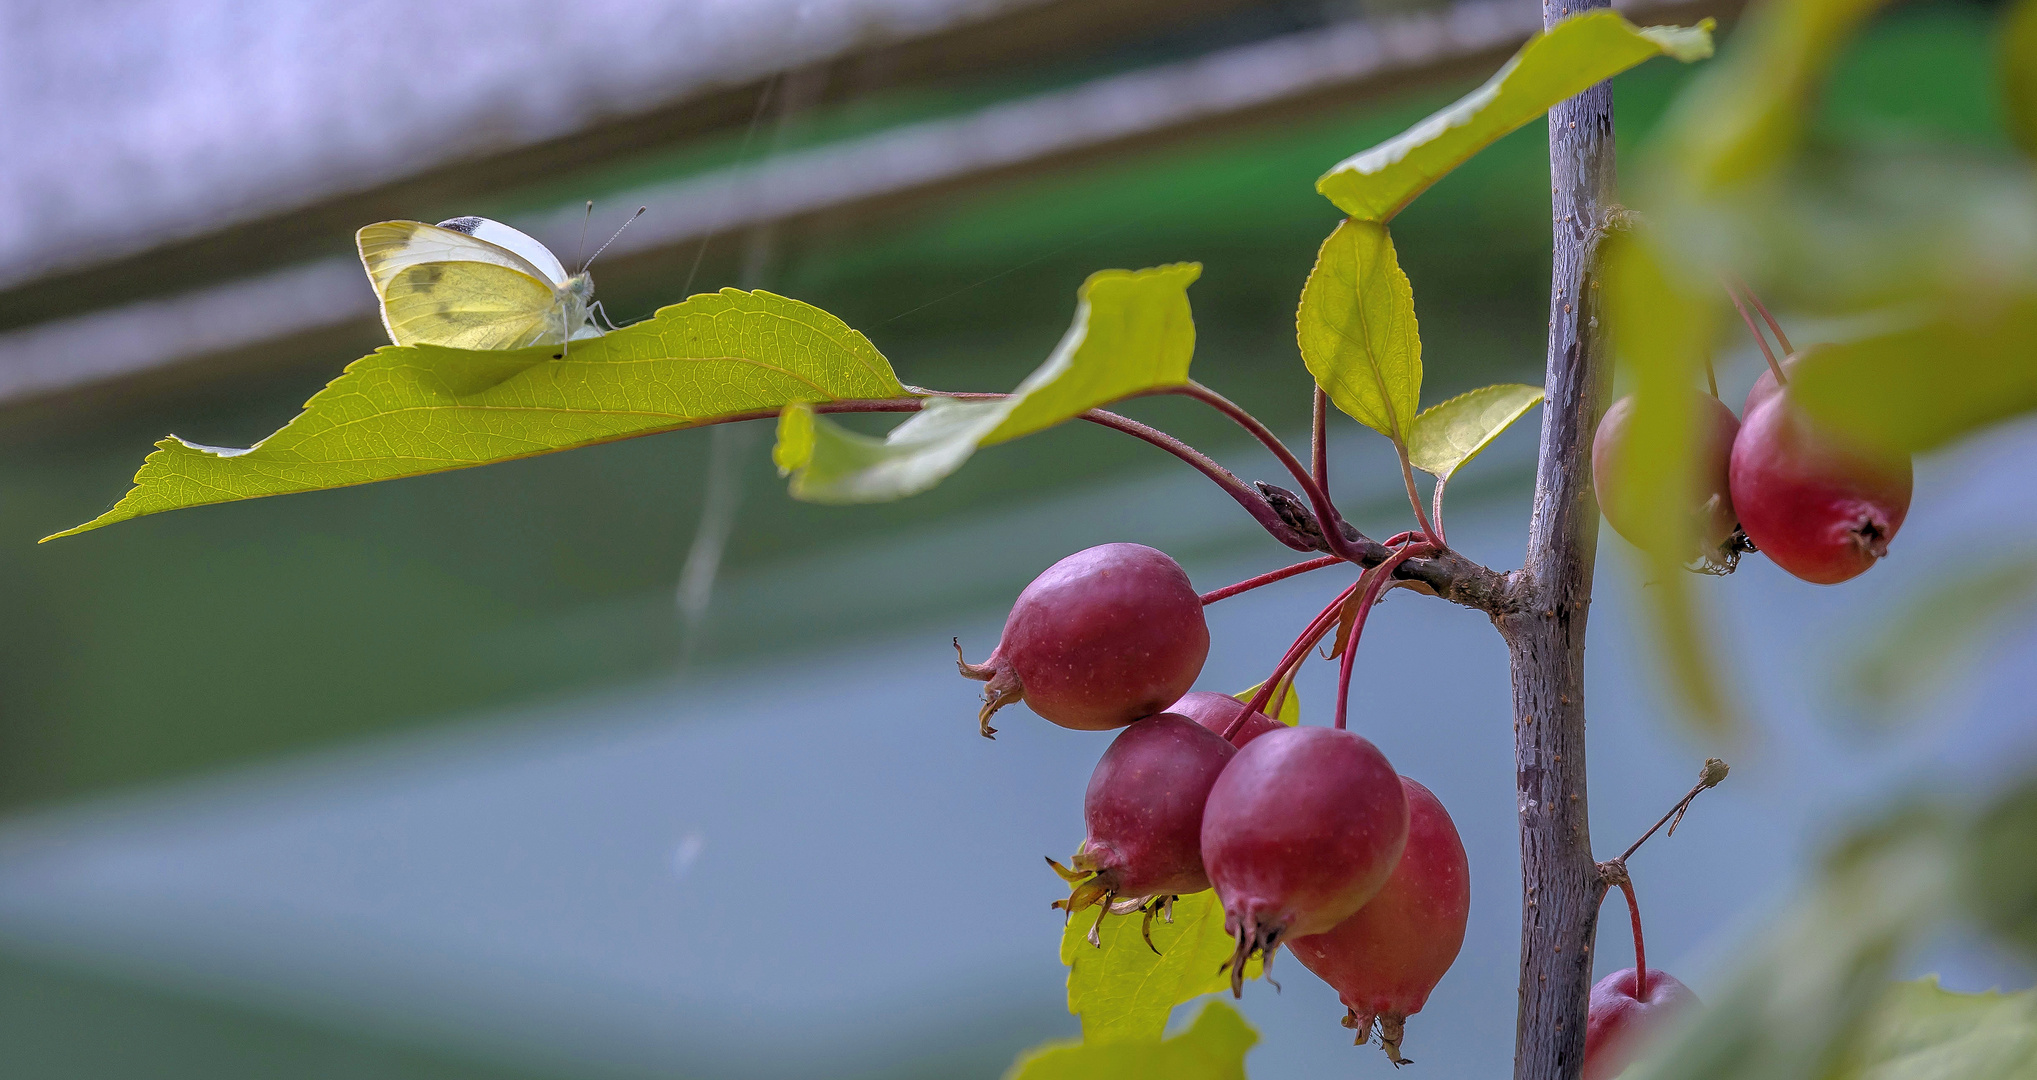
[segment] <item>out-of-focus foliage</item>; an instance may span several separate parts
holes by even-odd
[[[1211,1001],[1186,1031],[1165,1040],[1050,1044],[1022,1056],[1006,1074],[1006,1080],[1096,1080],[1105,1076],[1114,1080],[1245,1080],[1244,1058],[1259,1036],[1234,1009],[1222,1001]]]
[[[1411,285],[1399,266],[1388,229],[1377,223],[1355,220],[1343,222],[1324,242],[1302,293],[1296,322],[1301,355],[1312,376],[1341,410],[1387,437],[1404,451],[1419,404],[1422,376],[1421,348]]]
[[[2003,97],[2010,133],[2025,154],[2037,157],[2037,0],[2019,0],[2004,24],[2000,54]]]
[[[2037,408],[2037,288],[2014,296],[1995,298],[1964,291],[1939,305],[1934,317],[1892,333],[1828,345],[1806,354],[1793,373],[1790,391],[1816,419],[1864,441],[1904,453],[1934,449],[1979,428]]]
[[[1051,355],[1008,396],[992,400],[933,396],[921,411],[880,439],[846,430],[797,402],[782,413],[774,459],[797,498],[822,503],[871,502],[899,498],[926,490],[961,466],[976,449],[1043,430],[1095,407],[1149,390],[1186,384],[1196,337],[1186,289],[1200,274],[1199,264],[1177,264],[1138,271],[1110,270],[1095,273],[1080,287],[1074,321]]]
[[[1680,414],[1728,306],[1724,283],[1740,280],[1825,317],[1841,331],[1838,342],[1794,342],[1803,358],[1788,392],[1819,421],[1904,453],[1938,447],[1982,426],[2037,408],[2037,366],[2028,362],[2037,338],[2037,189],[2027,162],[1988,160],[1954,148],[1941,159],[1916,146],[1841,145],[1808,136],[1811,111],[1838,55],[1880,5],[1878,0],[1774,0],[1752,10],[1719,63],[1698,78],[1675,106],[1658,150],[1633,186],[1646,234],[1613,244],[1604,278],[1610,329],[1637,391],[1631,457],[1621,477],[1637,518],[1658,534],[1641,538],[1647,602],[1666,670],[1694,716],[1717,721],[1722,675],[1705,643],[1712,634],[1669,556],[1686,513],[1678,478],[1691,476],[1687,417]],[[2004,86],[2019,94],[2025,58],[2012,25]]]
[[[1148,925],[1145,913],[1102,914],[1085,910],[1070,917],[1060,944],[1061,961],[1069,967],[1068,1002],[1070,1011],[1081,1018],[1085,1042],[1160,1039],[1174,1006],[1229,987],[1228,975],[1219,969],[1232,953],[1236,942],[1224,932],[1224,907],[1212,889],[1176,899],[1170,919],[1155,916]],[[1247,964],[1247,978],[1261,974],[1258,960]],[[1092,946],[1087,938],[1094,926],[1101,944]],[[1150,947],[1144,930],[1150,929]]]
[[[57,537],[148,514],[189,506],[340,487],[478,465],[695,425],[718,417],[778,408],[792,401],[899,397],[906,393],[885,358],[861,335],[819,308],[769,293],[726,289],[662,309],[650,320],[601,337],[573,343],[568,356],[557,346],[498,351],[470,351],[431,346],[385,347],[359,360],[306,403],[301,414],[250,449],[219,449],[166,437],[137,473],[134,488],[108,512]]]
[[[2005,616],[2037,600],[2037,554],[2029,553],[1991,562],[1940,581],[1890,614],[1868,645],[1848,664],[1846,691],[1853,700],[1855,712],[1883,724],[1917,711],[1925,695],[1971,669],[1977,657],[1986,653],[1990,635],[2000,627]]]
[[[1869,1021],[1861,1054],[1863,1080],[2004,1080],[2037,1075],[2037,990],[2017,993],[1960,993],[1944,990],[1934,977],[1894,986]]]
[[[2029,955],[2037,958],[2037,780],[2032,780],[1999,801],[1980,818],[1963,853],[1957,887],[1960,899],[1982,925],[2021,947]]]
[[[1677,288],[1647,239],[1621,232],[1608,239],[1603,250],[1605,309],[1614,347],[1633,374],[1635,407],[1627,428],[1627,464],[1619,471],[1620,497],[1630,517],[1641,570],[1648,581],[1642,613],[1653,626],[1665,673],[1693,717],[1711,733],[1730,731],[1736,726],[1689,576],[1682,567],[1687,553],[1694,548],[1694,521],[1688,509],[1698,502],[1692,449],[1697,422],[1687,388],[1702,369],[1709,334],[1702,306],[1691,301],[1689,290]]]
[[[1691,1024],[1668,1036],[1628,1075],[1629,1080],[1951,1080],[2007,1080],[2037,1073],[2037,992],[1969,994],[1944,991],[1934,979],[1891,985],[1887,977],[1908,946],[1953,919],[1976,916],[1980,924],[2037,949],[2037,784],[2024,784],[1965,822],[1940,808],[1913,803],[1839,844],[1810,888],[1745,949],[1729,985]]]
[[[1694,27],[1637,27],[1613,12],[1594,12],[1567,19],[1532,39],[1482,86],[1398,136],[1337,164],[1317,181],[1317,190],[1357,221],[1385,222],[1444,175],[1504,135],[1542,117],[1551,107],[1599,82],[1656,56],[1666,55],[1688,62],[1712,55],[1711,20]]]

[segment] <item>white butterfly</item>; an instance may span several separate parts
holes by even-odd
[[[380,300],[382,320],[394,344],[430,344],[469,349],[512,349],[601,335],[591,318],[593,282],[585,270],[572,276],[546,247],[526,234],[490,219],[470,216],[451,219],[434,226],[412,221],[389,221],[365,226],[357,234],[357,245],[366,272]]]

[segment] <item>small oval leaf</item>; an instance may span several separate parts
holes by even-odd
[[[1544,388],[1523,384],[1498,384],[1470,391],[1424,410],[1417,416],[1408,448],[1412,465],[1447,481],[1455,470],[1476,456],[1504,430],[1544,399]]]
[[[1339,226],[1325,241],[1303,291],[1297,315],[1298,344],[1308,370],[1340,409],[1403,447],[1414,422],[1423,375],[1419,336],[1410,283],[1399,267],[1388,229],[1378,223],[1350,220]]]

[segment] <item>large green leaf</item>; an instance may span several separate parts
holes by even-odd
[[[800,406],[789,407],[782,418],[774,459],[782,472],[792,475],[791,490],[797,498],[824,503],[857,503],[895,499],[929,489],[962,465],[978,448],[1031,434],[1118,399],[1187,382],[1195,331],[1185,290],[1200,275],[1200,264],[1174,264],[1140,271],[1108,270],[1093,274],[1081,287],[1073,323],[1049,358],[1007,397],[996,399],[929,398],[925,408],[880,439],[850,431]]]
[[[1672,1035],[1624,1075],[1622,1080],[1838,1080],[1860,1076],[1863,1042],[1876,1034],[1875,1011],[1886,997],[1888,974],[1898,955],[1948,908],[1955,835],[1944,820],[1926,810],[1911,810],[1853,838],[1831,857],[1814,885],[1746,948],[1726,987],[1690,1025]],[[1964,1072],[1886,1073],[1886,1079],[1922,1080],[1924,1076],[1965,1079]]]
[[[1710,19],[1695,27],[1636,27],[1618,14],[1602,11],[1575,16],[1534,37],[1484,85],[1396,137],[1337,164],[1317,181],[1317,190],[1356,220],[1386,222],[1428,187],[1484,147],[1546,113],[1551,107],[1599,82],[1651,58],[1666,55],[1688,62],[1711,55]]]
[[[1060,947],[1061,961],[1069,967],[1068,986],[1069,1010],[1081,1018],[1084,1037],[1090,1043],[1159,1038],[1174,1006],[1229,987],[1228,975],[1218,969],[1234,951],[1235,941],[1224,932],[1224,908],[1212,889],[1176,899],[1171,922],[1155,917],[1150,925],[1151,947],[1143,934],[1145,914],[1104,915],[1099,926],[1095,909],[1074,913],[1064,930]],[[1247,963],[1246,977],[1257,978],[1262,968],[1256,959]],[[1091,945],[1086,938],[1094,926],[1100,945]]]
[[[1808,349],[1792,372],[1791,394],[1816,418],[1890,450],[1907,453],[1927,450],[1998,421],[2037,410],[2037,295],[1987,300],[1966,295],[1943,302],[1935,317],[1892,333]]]
[[[1642,586],[1635,591],[1650,627],[1662,669],[1689,716],[1714,734],[1735,727],[1706,619],[1701,614],[1682,563],[1695,545],[1690,507],[1698,504],[1693,463],[1696,426],[1690,390],[1701,372],[1708,338],[1708,310],[1690,285],[1673,277],[1644,237],[1619,232],[1606,240],[1603,255],[1604,304],[1611,340],[1634,377],[1634,402],[1619,475],[1620,498],[1639,556]]]
[[[1050,1044],[1023,1054],[1006,1074],[1005,1080],[1245,1080],[1244,1058],[1259,1036],[1233,1008],[1222,1001],[1211,1001],[1188,1029],[1168,1039]]]
[[[565,357],[556,346],[507,351],[465,351],[434,346],[386,347],[360,359],[308,401],[300,415],[250,449],[209,448],[172,436],[161,441],[135,477],[135,487],[103,516],[56,536],[65,536],[138,516],[190,506],[346,486],[462,468],[680,428],[735,414],[776,409],[790,402],[902,397],[907,394],[883,356],[861,335],[821,309],[769,293],[726,289],[659,310],[653,318],[598,338],[575,341]]]
[[[2006,16],[2002,35],[2001,58],[2004,110],[2011,136],[2027,155],[2037,157],[2037,0],[2019,0]]]
[[[2017,993],[1959,993],[1943,989],[1935,977],[1894,985],[1867,1026],[1860,1080],[2023,1080],[2037,1075],[2037,990]]]
[[[1303,291],[1297,315],[1298,344],[1307,368],[1338,408],[1404,447],[1418,408],[1423,372],[1419,336],[1410,283],[1399,266],[1388,229],[1375,222],[1347,220],[1325,240]]]
[[[1544,399],[1544,388],[1523,384],[1497,384],[1473,390],[1423,410],[1415,419],[1408,447],[1411,464],[1447,482],[1454,471],[1477,455],[1508,427]]]

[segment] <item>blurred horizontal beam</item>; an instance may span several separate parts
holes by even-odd
[[[1433,13],[1347,23],[1258,42],[998,105],[961,116],[906,125],[875,135],[781,155],[630,193],[621,201],[653,208],[615,244],[614,256],[639,256],[765,225],[866,212],[1132,148],[1207,135],[1222,126],[1252,123],[1487,70],[1540,26],[1539,6],[1519,0],[1467,0]],[[32,399],[322,330],[346,330],[352,337],[375,318],[373,295],[353,258],[335,257],[239,281],[0,334],[0,403]],[[513,222],[556,247],[569,246],[585,218],[576,206]],[[1650,17],[1682,18],[1730,13],[1719,0],[1648,5]]]
[[[523,95],[461,129],[458,138],[429,140],[421,147],[345,166],[364,171],[353,190],[308,190],[290,205],[250,208],[229,198],[193,205],[193,221],[161,220],[162,214],[110,214],[105,206],[94,207],[94,224],[123,223],[127,236],[77,237],[55,251],[25,251],[0,264],[0,329],[7,329],[343,252],[354,228],[366,222],[402,217],[435,220],[472,212],[475,205],[528,185],[531,178],[572,175],[742,128],[768,107],[778,80],[796,70],[814,84],[810,104],[828,104],[898,87],[975,83],[987,71],[1069,60],[1217,19],[1265,0],[888,0],[805,3],[807,21],[825,23],[845,9],[892,13],[893,22],[869,18],[820,50],[807,37],[780,26],[777,70],[742,70],[759,39],[769,42],[775,28],[734,26],[723,35],[748,45],[729,58],[677,57],[658,77],[674,85],[663,89],[648,74],[626,71],[592,78],[600,100],[667,97],[651,108],[621,106],[571,134],[519,139],[519,129],[543,126],[549,112],[531,118]],[[736,24],[780,11],[761,5],[725,4],[692,16],[708,25],[719,19]],[[401,144],[433,107],[427,99],[417,107],[425,113],[382,117],[387,142]],[[206,188],[191,162],[158,163],[165,185]],[[289,158],[304,149],[280,144],[271,151]],[[319,153],[333,153],[335,146],[313,139]],[[53,258],[75,260],[70,264],[36,265]],[[50,199],[62,212],[68,197]]]

